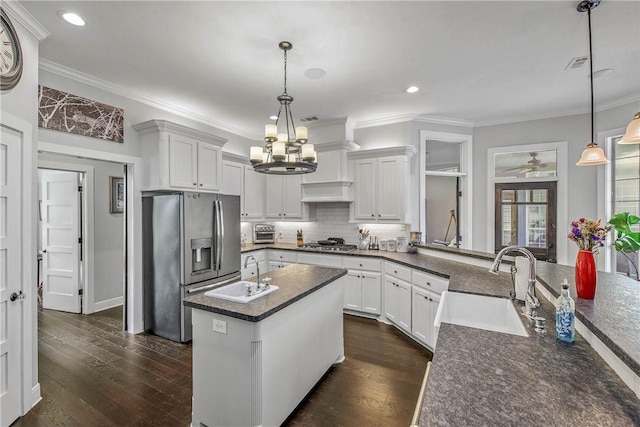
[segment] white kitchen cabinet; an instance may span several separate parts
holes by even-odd
[[[255,172],[252,166],[238,162],[225,160],[223,163],[223,193],[237,195],[241,196],[241,221],[256,221],[264,218],[265,195],[265,175]],[[225,154],[224,156],[231,157]]]
[[[161,120],[152,120],[132,126],[140,135],[142,166],[142,190],[184,190],[214,192],[220,192],[222,188],[222,147],[228,140],[174,123]]]
[[[293,264],[297,262],[297,255],[295,251],[290,251],[268,250],[268,262],[269,266],[268,270],[270,271],[285,267],[285,266]]]
[[[380,271],[381,267],[380,260],[368,259],[359,257],[345,256],[343,259],[343,267],[348,269],[347,279],[345,282],[345,293],[344,308],[355,311],[371,314],[381,314],[381,275]]]
[[[266,199],[265,203],[266,209],[266,217],[270,219],[284,220],[291,219],[298,220],[302,219],[301,185],[301,175],[292,175],[288,176],[278,175],[267,175],[265,184],[266,186]]]
[[[265,175],[254,171],[253,167],[249,165],[244,165],[243,176],[242,214],[243,220],[259,220],[265,217]]]
[[[352,165],[354,180],[354,201],[351,208],[351,221],[386,222],[409,222],[409,216],[409,159],[416,149],[411,146],[359,151],[347,153]]]
[[[356,270],[348,270],[347,278],[345,286],[345,295],[344,308],[356,311],[373,314],[381,314],[381,274],[377,272],[362,271]]]
[[[437,331],[434,326],[434,322],[440,298],[439,294],[423,289],[417,286],[413,286],[412,293],[412,333],[413,337],[420,341],[432,350],[435,350],[437,338]]]
[[[411,334],[411,306],[412,288],[411,284],[386,273],[384,288],[384,314],[386,318],[408,333]]]

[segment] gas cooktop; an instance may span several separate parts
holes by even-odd
[[[316,242],[305,243],[302,247],[304,249],[320,251],[339,252],[349,252],[357,249],[357,246],[355,245],[344,244],[344,239],[336,238],[329,238],[329,239]]]

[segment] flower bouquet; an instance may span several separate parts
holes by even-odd
[[[606,235],[613,227],[611,224],[601,228],[601,220],[594,221],[583,218],[571,223],[571,230],[567,237],[576,243],[579,249],[575,267],[575,280],[578,297],[588,299],[593,299],[595,295],[597,273],[594,253],[599,248],[603,246]]]
[[[583,218],[580,219],[571,223],[571,230],[568,236],[569,239],[575,242],[580,250],[593,251],[591,252],[597,251],[598,248],[604,246],[604,242],[606,235],[613,227],[611,224],[601,228],[601,220],[594,221]]]

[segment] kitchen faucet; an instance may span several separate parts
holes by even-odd
[[[256,281],[258,288],[260,285],[260,277],[259,264],[258,262],[253,255],[250,255],[245,258],[244,269],[246,269],[248,265],[249,259],[252,259],[253,261],[256,265]]]
[[[530,318],[535,318],[534,310],[540,306],[540,302],[537,297],[535,285],[536,281],[536,260],[533,254],[525,248],[521,246],[507,246],[498,252],[489,271],[490,272],[497,275],[501,261],[504,255],[509,252],[519,252],[527,257],[529,261],[529,274],[527,292],[525,296],[525,314]],[[515,280],[513,284],[514,288],[510,298],[515,299]]]

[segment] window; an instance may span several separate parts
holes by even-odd
[[[640,145],[636,144],[617,144],[620,138],[620,136],[612,139],[612,160],[611,164],[612,172],[612,215],[623,212],[627,212],[640,217]],[[614,271],[618,273],[627,274],[635,276],[635,272],[632,266],[624,255],[616,252],[615,254]],[[640,256],[636,252],[635,256],[636,266]],[[634,231],[640,230],[640,224],[637,224]]]

